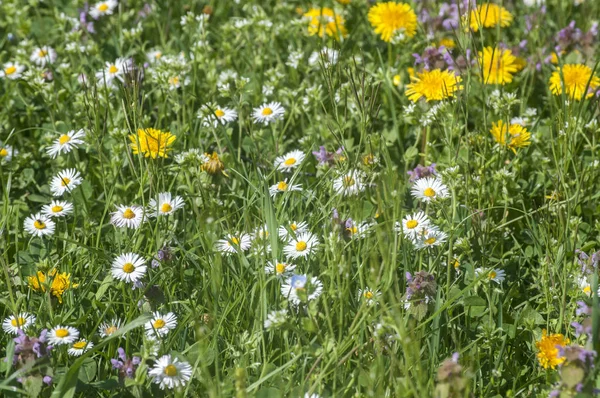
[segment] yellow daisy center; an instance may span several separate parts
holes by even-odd
[[[433,245],[436,241],[436,238],[434,237],[432,237],[427,239],[426,238],[425,243],[429,245]]]
[[[169,83],[172,85],[178,85],[180,81],[180,78],[177,76],[172,76],[174,77],[169,78]]]
[[[356,184],[355,180],[350,176],[345,176],[342,181],[344,186],[346,187],[350,187]]]
[[[75,343],[74,343],[72,347],[72,348],[77,349],[84,349],[86,347],[87,343],[84,341],[79,341]]]
[[[64,186],[68,186],[68,184],[69,184],[71,180],[70,179],[66,177],[62,177],[61,180],[61,186],[66,187]]]
[[[33,225],[36,229],[41,230],[46,228],[46,224],[40,220],[36,220]]]
[[[162,213],[166,213],[170,212],[173,208],[169,203],[164,203],[163,205],[162,203],[161,209],[160,209]]]
[[[300,241],[296,243],[295,247],[297,251],[302,251],[306,250],[307,246],[307,243],[303,241]]]
[[[413,229],[417,227],[419,223],[418,222],[417,220],[411,219],[413,220],[409,220],[406,224],[406,227],[409,229]]]
[[[291,230],[296,231],[298,227],[297,224],[293,223],[291,224],[290,225],[290,229],[293,229]]]
[[[496,278],[497,274],[495,271],[491,271],[488,276],[489,279],[491,280]]]
[[[239,245],[240,243],[238,238],[234,237],[233,237],[230,240],[232,241],[230,242],[236,245]]]
[[[135,266],[131,263],[127,262],[129,263],[125,263],[122,268],[123,272],[130,274],[130,273],[134,272],[135,268]]]
[[[284,181],[280,181],[277,185],[277,189],[280,191],[284,191],[287,190],[288,184]]]
[[[23,317],[19,317],[11,320],[11,325],[14,327],[20,327],[24,325],[26,321]]]
[[[99,5],[98,8],[99,11],[103,12],[107,11],[109,7],[108,4],[104,3],[103,3]]]
[[[163,328],[166,324],[164,320],[160,319],[157,319],[153,324],[154,329],[159,329]]]
[[[14,66],[10,66],[6,68],[5,67],[4,71],[6,75],[10,75],[14,74],[17,70],[18,69]]]
[[[170,364],[171,365],[166,366],[163,373],[169,377],[174,377],[178,375],[177,369],[174,365]]]
[[[351,226],[353,227],[347,228],[347,231],[352,235],[356,234],[358,232],[358,228],[355,226]]]
[[[116,74],[118,71],[118,67],[117,69],[116,65],[111,65],[109,68],[109,73],[112,74]]]
[[[8,156],[8,150],[5,148],[1,148],[0,151],[0,157],[4,157]]]
[[[136,216],[134,212],[129,208],[127,208],[123,213],[122,217],[126,219],[132,219]]]
[[[424,190],[423,195],[430,198],[435,196],[436,194],[435,190],[430,187],[429,187]]]
[[[284,161],[284,165],[289,166],[293,165],[298,161],[294,158],[289,158]]]
[[[110,326],[105,329],[104,332],[106,335],[110,335],[117,331],[117,327],[115,326]]]
[[[63,207],[59,205],[56,205],[52,207],[51,210],[54,213],[58,213],[62,211],[63,209]]]
[[[63,328],[59,328],[61,329],[57,329],[55,333],[56,337],[63,338],[69,336],[70,334],[68,330]]]
[[[67,143],[71,140],[71,137],[69,135],[65,134],[64,134],[59,137],[59,144],[62,145],[66,144]]]
[[[269,116],[273,114],[273,110],[269,107],[267,107],[263,109],[261,113],[262,113],[263,116]]]
[[[583,288],[583,292],[588,295],[592,294],[591,293],[591,286],[588,285]]]
[[[281,263],[277,263],[275,269],[276,267],[276,270],[277,274],[281,274],[285,272],[286,268],[286,265]]]
[[[225,112],[220,109],[218,109],[215,111],[215,115],[219,118],[223,117],[225,114]]]
[[[369,300],[373,298],[374,294],[370,291],[365,291],[363,294],[364,297]]]
[[[42,49],[41,48],[38,52],[38,57],[42,58],[46,56],[48,53],[48,52]]]

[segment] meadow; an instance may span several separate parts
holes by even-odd
[[[600,348],[600,137],[599,2],[595,0],[389,1],[361,0],[1,0],[0,5],[0,359],[0,397],[307,397],[593,397],[600,393],[597,352]]]

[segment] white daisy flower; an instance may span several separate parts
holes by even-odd
[[[53,177],[50,183],[50,189],[53,195],[57,197],[63,195],[66,191],[70,192],[74,189],[81,184],[82,180],[81,175],[77,170],[73,168],[74,169],[66,169],[59,172],[57,176]]]
[[[310,301],[314,300],[320,296],[324,287],[317,277],[312,277],[309,284],[306,275],[294,275],[287,279],[281,287],[281,294],[289,300],[293,305],[298,305],[304,301]]]
[[[589,297],[591,297],[592,293],[592,287],[587,277],[583,276],[578,279],[578,284],[581,291]],[[599,284],[597,293],[600,297],[600,286]]]
[[[80,356],[94,346],[94,344],[84,339],[75,342],[68,350],[68,354],[76,357]]]
[[[79,336],[79,331],[75,328],[68,326],[60,326],[60,325],[51,329],[47,336],[49,344],[53,345],[62,345],[71,344],[77,340]]]
[[[264,328],[268,330],[274,328],[276,328],[284,324],[287,320],[287,312],[288,314],[287,308],[279,311],[272,311],[267,314],[267,318],[264,322]]]
[[[335,179],[333,183],[333,189],[337,195],[347,196],[356,195],[361,192],[365,189],[364,179],[364,175],[361,171],[357,170],[351,170],[345,174]]]
[[[48,46],[43,46],[34,50],[30,57],[30,61],[36,65],[43,67],[48,64],[53,64],[56,60],[57,56],[56,51],[52,48]]]
[[[190,81],[191,80],[187,77],[183,77],[180,75],[173,75],[173,76],[168,77],[167,82],[169,86],[169,90],[176,90],[182,86],[182,85],[185,86],[189,85]]]
[[[14,156],[18,154],[18,151],[11,146],[6,144],[2,144],[0,141],[0,161],[4,161],[9,162]]]
[[[418,232],[429,228],[430,222],[427,216],[423,211],[419,211],[419,212],[407,215],[403,218],[401,226],[397,225],[397,230],[402,231],[407,238],[412,239],[418,234]]]
[[[414,243],[417,249],[427,248],[442,245],[446,241],[447,237],[445,233],[434,228],[431,228],[426,230],[422,230],[414,239]]]
[[[364,238],[368,233],[373,225],[372,223],[366,221],[361,223],[356,223],[350,219],[350,223],[347,222],[345,226],[346,227],[345,232],[352,238]]]
[[[271,197],[275,197],[278,193],[282,193],[290,191],[302,191],[301,185],[293,184],[288,184],[287,179],[281,181],[276,184],[272,185],[269,189],[270,195]]]
[[[281,278],[286,276],[292,272],[296,267],[296,265],[289,263],[280,262],[276,260],[275,262],[268,261],[265,267],[265,273],[271,275],[269,274],[273,274],[276,276]]]
[[[313,52],[310,56],[308,61],[309,65],[313,66],[317,66],[322,61],[325,67],[329,67],[336,64],[338,61],[339,55],[339,51],[325,47],[318,52]]]
[[[44,215],[41,213],[37,213],[25,219],[24,224],[24,229],[30,234],[34,236],[40,237],[53,234],[55,230],[55,222],[51,220],[48,216]]]
[[[301,164],[305,157],[305,154],[301,151],[295,150],[290,152],[289,152],[284,155],[277,158],[274,162],[274,167],[278,170],[285,172],[290,172]]]
[[[9,62],[5,64],[4,64],[1,70],[0,71],[0,77],[5,77],[9,79],[17,79],[21,77],[23,72],[25,69],[25,67],[17,63]]]
[[[118,280],[130,283],[134,283],[141,279],[146,274],[147,267],[143,258],[134,253],[124,253],[117,257],[113,262],[111,272],[114,278]]]
[[[101,1],[93,5],[89,12],[90,16],[95,19],[99,19],[100,17],[108,15],[112,15],[114,11],[118,4],[117,0],[104,0],[106,1]]]
[[[442,199],[448,197],[449,195],[447,186],[438,178],[432,177],[427,177],[416,180],[411,190],[412,196],[422,201],[427,202],[438,199]]]
[[[79,131],[72,130],[66,133],[61,135],[53,141],[52,145],[46,149],[49,156],[54,159],[55,158],[62,153],[69,153],[79,145],[84,143],[83,139],[81,139],[85,137],[84,129],[77,130]]]
[[[72,204],[68,202],[64,201],[57,200],[53,200],[49,205],[44,205],[41,212],[45,215],[51,217],[64,217],[72,213],[74,208]]]
[[[221,107],[214,105],[209,106],[205,105],[199,110],[198,114],[198,118],[203,120],[203,125],[207,127],[211,126],[216,128],[220,125],[225,125],[235,121],[238,116],[236,111],[229,108]]]
[[[497,269],[485,270],[482,268],[477,268],[476,270],[475,268],[475,273],[476,277],[478,277],[485,274],[488,280],[500,284],[504,281],[505,277],[505,271],[503,270]]]
[[[364,300],[366,304],[370,306],[377,303],[377,298],[382,294],[378,291],[373,291],[373,290],[369,288],[364,288],[366,289],[359,289],[358,293],[358,297],[359,301]]]
[[[192,367],[187,361],[180,361],[176,358],[172,358],[171,355],[165,355],[157,360],[153,368],[149,370],[149,374],[153,379],[154,383],[159,384],[161,389],[173,389],[185,386],[192,376]]]
[[[291,221],[288,225],[280,226],[278,229],[278,233],[279,237],[283,240],[287,240],[301,233],[308,231],[308,222],[301,222]]]
[[[264,104],[259,107],[254,109],[252,115],[253,119],[255,123],[261,123],[267,125],[271,123],[279,120],[283,118],[285,111],[281,103],[277,102],[273,102]]]
[[[122,321],[117,318],[115,318],[111,320],[112,321],[102,323],[99,327],[98,330],[99,335],[103,338],[109,337],[110,336],[120,329],[122,325]]]
[[[131,70],[132,66],[131,59],[118,58],[112,63],[107,61],[104,69],[96,73],[96,77],[98,81],[102,82],[106,82],[106,84],[110,84],[116,79],[123,81],[123,76],[126,70]]]
[[[172,197],[171,193],[168,192],[158,193],[158,203],[154,198],[150,199],[149,204],[149,217],[156,217],[162,215],[169,215],[173,213],[184,206],[184,200],[179,196]]]
[[[130,206],[122,205],[117,205],[117,211],[111,213],[111,223],[116,226],[121,228],[125,227],[135,229],[139,227],[144,220],[144,211],[142,207],[134,205]]]
[[[229,234],[223,239],[218,240],[215,245],[216,250],[226,255],[229,255],[235,253],[247,251],[250,247],[252,242],[250,235],[243,233],[236,235]]]
[[[2,327],[5,332],[9,334],[16,335],[19,330],[25,330],[34,324],[36,319],[34,315],[24,312],[17,315],[18,316],[10,315],[9,317],[5,318],[2,324]]]
[[[283,249],[284,253],[287,257],[292,259],[296,259],[300,257],[306,257],[312,254],[316,250],[319,243],[318,238],[309,232],[302,232],[304,233],[297,234],[296,238],[291,240]]]
[[[149,337],[162,337],[166,335],[173,329],[177,326],[177,318],[175,314],[171,312],[166,313],[168,314],[163,315],[158,312],[154,312],[152,319],[145,324],[146,335]]]

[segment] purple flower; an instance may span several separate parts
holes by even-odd
[[[111,359],[111,363],[114,369],[119,369],[119,378],[123,379],[125,377],[129,378],[133,378],[138,365],[141,361],[141,358],[136,356],[130,359],[126,356],[125,351],[122,347],[118,347],[118,359]]]
[[[29,337],[21,330],[17,330],[18,336],[13,339],[16,344],[14,354],[13,363],[15,364],[19,363],[24,364],[31,360],[49,356],[52,346],[47,346],[46,343],[47,329],[45,329],[41,332],[39,337]]]
[[[419,164],[416,168],[411,171],[406,172],[410,176],[408,181],[413,182],[419,179],[431,176],[437,176],[436,168],[436,164],[434,163],[429,166],[423,166]]]
[[[338,149],[335,153],[328,152],[324,146],[320,146],[318,151],[313,151],[312,153],[315,157],[318,162],[318,166],[327,164],[331,165],[334,164],[336,158],[340,156],[343,153],[344,149],[343,147],[338,148]]]
[[[43,382],[47,385],[51,385],[53,380],[50,376],[47,375],[43,377]]]

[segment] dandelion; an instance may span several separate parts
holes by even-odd
[[[411,101],[416,102],[421,98],[425,98],[427,102],[434,100],[443,100],[455,96],[455,92],[463,89],[463,86],[458,84],[463,80],[457,75],[450,71],[442,71],[438,68],[431,71],[425,71],[418,73],[416,77],[412,77],[413,83],[407,85],[406,95]]]
[[[281,294],[289,300],[292,304],[297,306],[303,302],[312,301],[318,298],[321,294],[323,290],[323,283],[316,277],[312,277],[309,282],[306,275],[294,275],[288,279],[281,285]]]
[[[296,237],[290,240],[290,242],[283,249],[284,253],[288,258],[295,259],[302,257],[306,258],[308,256],[314,253],[319,245],[319,241],[317,237],[309,232],[304,232],[296,235]]]
[[[147,267],[143,258],[134,253],[124,253],[117,257],[113,262],[111,272],[114,278],[118,280],[130,283],[134,283],[140,280],[145,275]]]
[[[281,103],[277,102],[273,102],[264,104],[257,108],[253,109],[252,117],[255,123],[261,123],[265,125],[275,122],[283,118],[285,111]]]
[[[411,38],[415,35],[417,27],[417,17],[414,11],[409,4],[392,2],[382,2],[376,4],[370,8],[368,15],[368,19],[376,34],[380,35],[381,39],[386,42],[390,42],[394,39],[400,37],[400,38],[407,37]]]
[[[553,369],[558,365],[562,364],[566,358],[559,356],[559,349],[570,343],[570,340],[566,338],[561,334],[553,334],[547,335],[545,328],[542,332],[542,336],[540,340],[535,343],[538,350],[537,358],[541,366],[546,369],[550,368]]]
[[[503,85],[507,83],[511,83],[513,79],[513,75],[519,70],[516,59],[516,58],[509,49],[501,49],[497,47],[493,48],[488,46],[484,48],[483,53],[479,51],[479,64],[482,70],[482,77],[484,84],[499,84]]]
[[[267,330],[275,329],[281,326],[287,322],[287,316],[288,312],[287,309],[276,311],[272,311],[267,314],[267,318],[264,322],[264,328]]]
[[[137,229],[141,225],[144,220],[144,211],[142,207],[134,205],[130,206],[122,205],[117,205],[117,211],[111,213],[111,223],[117,227],[122,228],[124,227],[133,229]]]
[[[305,157],[305,154],[301,151],[296,150],[289,152],[284,155],[277,158],[274,163],[274,166],[277,170],[285,172],[289,172],[296,168],[301,164]]]
[[[9,62],[5,64],[4,64],[2,68],[1,70],[0,68],[0,77],[4,77],[13,80],[17,79],[21,77],[23,72],[25,69],[25,67],[17,63]]]
[[[3,330],[8,334],[17,335],[19,330],[25,330],[35,324],[36,318],[35,316],[26,312],[15,315],[11,315],[3,320],[2,326]]]
[[[204,153],[202,160],[201,170],[207,173],[212,175],[216,175],[217,173],[221,173],[225,176],[228,175],[224,172],[225,166],[222,160],[221,160],[216,152],[213,152],[212,155]]]
[[[47,275],[43,272],[39,271],[34,275],[27,277],[29,287],[38,292],[46,292],[47,286],[46,281],[48,278],[52,278],[50,285],[49,283],[50,290],[50,294],[56,297],[61,304],[62,302],[62,297],[65,292],[71,288],[74,288],[78,286],[77,284],[72,284],[70,279],[71,275],[66,273],[61,273],[56,269],[52,269]]]
[[[154,312],[152,319],[145,324],[146,335],[149,337],[155,337],[157,334],[160,338],[166,335],[173,329],[177,326],[177,318],[175,314],[171,312],[166,313],[168,314],[163,315],[158,312]]]
[[[340,40],[340,37],[347,37],[347,31],[344,25],[345,21],[343,17],[332,9],[327,7],[321,8],[311,8],[304,14],[304,18],[308,21],[308,32],[310,36],[317,35],[322,38],[327,36],[332,37],[337,40]]]
[[[77,340],[79,336],[79,331],[75,328],[68,326],[60,326],[60,325],[51,329],[48,334],[48,342],[53,345],[64,345],[71,344]]]
[[[492,124],[492,128],[490,131],[494,139],[500,146],[508,148],[516,154],[516,148],[525,148],[531,144],[531,133],[528,132],[525,127],[519,124],[505,124],[501,119],[495,123]]]
[[[492,3],[487,3],[477,6],[476,9],[471,10],[468,22],[472,31],[476,32],[483,27],[488,28],[497,27],[495,26],[507,27],[513,22],[513,15],[505,9],[505,8]]]
[[[355,170],[350,170],[350,171],[334,180],[333,185],[333,189],[336,194],[343,196],[349,196],[356,195],[361,192],[365,189],[364,175],[361,171]]]
[[[148,213],[150,217],[157,217],[163,215],[168,215],[172,214],[176,211],[184,206],[183,199],[179,196],[172,197],[171,193],[168,192],[158,193],[158,202],[155,198],[150,199],[149,204],[149,213]]]
[[[43,67],[49,64],[53,64],[57,57],[56,51],[52,48],[48,46],[43,46],[34,50],[30,57],[30,61],[36,65]]]
[[[265,273],[269,275],[272,274],[280,278],[287,276],[290,273],[296,268],[296,265],[289,263],[280,262],[276,260],[273,262],[269,261],[265,267]]]
[[[87,351],[92,348],[94,344],[84,339],[80,339],[72,344],[72,345],[68,350],[68,354],[76,357],[80,356]]]
[[[416,181],[413,185],[411,192],[412,196],[422,201],[427,202],[448,197],[449,195],[447,186],[438,178],[434,177],[428,177],[426,178],[422,178]]]
[[[81,129],[77,131],[73,130],[66,133],[62,134],[57,138],[53,142],[53,143],[47,150],[48,155],[53,159],[62,153],[69,153],[79,145],[83,144],[85,142],[81,139],[85,137],[85,132]]]
[[[81,184],[82,180],[81,174],[75,169],[65,169],[52,179],[50,183],[50,189],[54,197],[62,196],[66,192],[70,192],[74,189]]]
[[[103,16],[108,15],[112,15],[114,10],[118,4],[117,0],[106,0],[94,4],[89,12],[93,19],[98,19]]]
[[[54,200],[48,205],[43,205],[41,213],[44,215],[51,217],[64,217],[72,213],[74,208],[72,204],[65,201]]]
[[[600,86],[600,79],[593,72],[591,68],[583,64],[567,64],[552,73],[549,82],[551,92],[555,95],[562,95],[564,91],[569,100],[571,99],[579,101],[583,98],[591,98],[594,94],[595,90]]]
[[[164,355],[157,360],[153,368],[149,370],[149,374],[153,379],[154,383],[159,384],[161,389],[173,389],[185,386],[192,376],[192,367],[188,362],[180,360],[176,358],[172,358],[171,355]]]
[[[41,237],[53,234],[55,230],[55,223],[46,214],[38,213],[25,219],[24,224],[24,229],[30,234],[37,237]]]
[[[291,237],[293,237],[301,233],[308,231],[308,222],[301,222],[291,221],[288,225],[280,226],[278,229],[278,234],[281,239],[286,240]]]
[[[223,239],[218,240],[215,245],[215,248],[220,252],[226,255],[247,251],[250,247],[252,242],[251,238],[248,234],[242,233],[235,235],[229,234]]]
[[[269,192],[271,197],[275,197],[278,193],[281,193],[295,191],[302,191],[301,185],[288,183],[288,179],[280,181],[278,183],[273,185],[269,187]]]
[[[169,132],[164,132],[160,130],[152,128],[146,128],[144,129],[138,129],[136,135],[128,135],[131,142],[130,145],[134,154],[141,154],[145,157],[150,157],[155,160],[158,157],[167,158],[172,145],[177,137]]]
[[[98,331],[100,337],[105,338],[106,338],[112,335],[116,332],[121,328],[122,322],[119,318],[115,318],[108,322],[104,322],[99,326]]]

